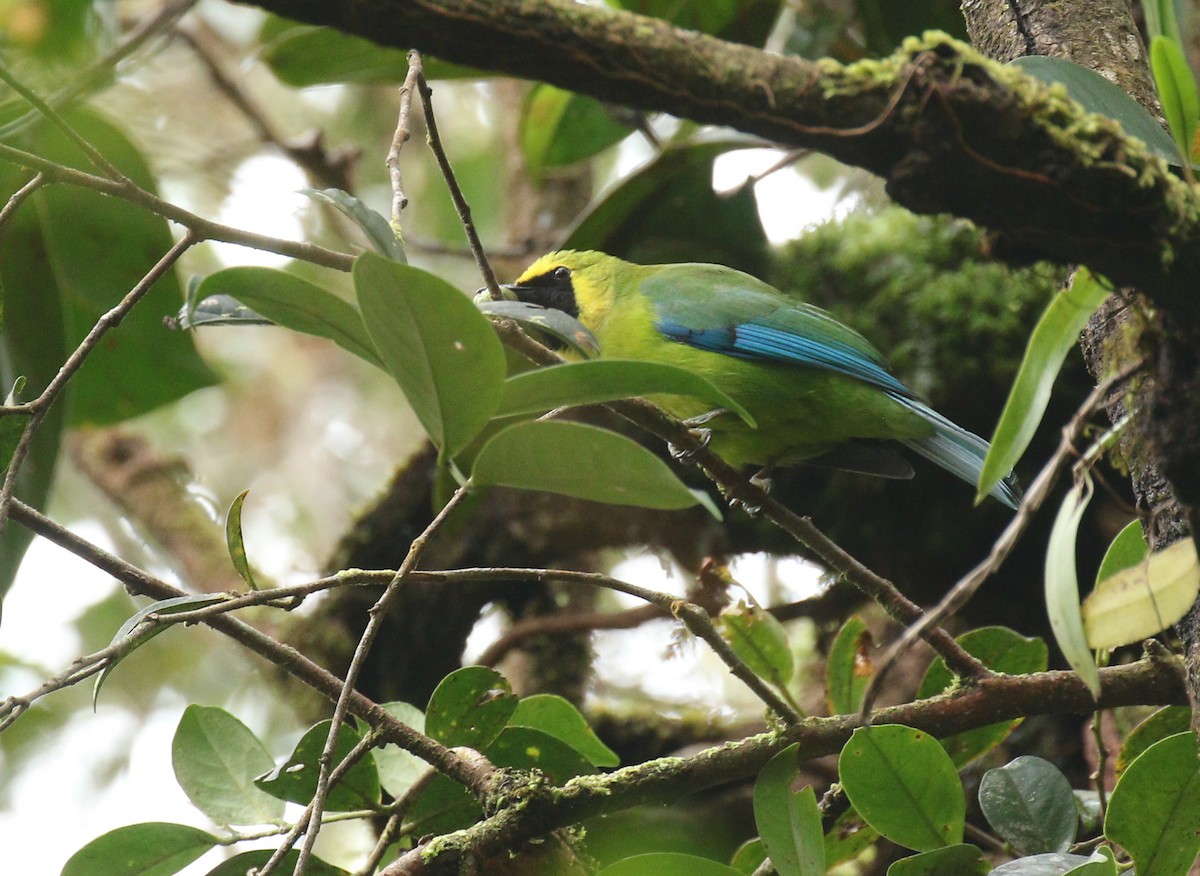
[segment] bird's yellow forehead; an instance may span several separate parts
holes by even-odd
[[[595,266],[608,258],[602,252],[563,250],[549,253],[540,257],[529,266],[515,282],[523,283],[542,275],[547,274],[559,267],[565,267],[572,271],[584,271]]]

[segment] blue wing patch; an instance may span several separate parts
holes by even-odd
[[[655,327],[668,338],[701,349],[747,359],[755,359],[824,369],[858,379],[904,397],[912,398],[912,392],[877,362],[848,346],[836,342],[818,341],[790,332],[752,322],[743,323],[736,326],[705,329],[690,328],[669,320],[661,320]]]

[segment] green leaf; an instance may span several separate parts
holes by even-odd
[[[1047,853],[1019,858],[1001,865],[991,871],[992,876],[1060,876],[1092,860],[1080,855],[1064,853]]]
[[[254,784],[254,777],[273,768],[274,761],[258,738],[237,718],[220,708],[191,705],[183,712],[172,742],[172,762],[177,781],[193,804],[219,825],[251,825],[279,823],[284,816],[284,802],[260,791]]]
[[[624,139],[633,129],[630,125],[617,120],[611,110],[595,99],[541,83],[531,90],[525,104],[520,126],[520,140],[528,171],[534,179],[540,179],[544,169],[563,167],[594,156]]]
[[[1025,451],[1044,415],[1054,382],[1068,353],[1077,342],[1078,336],[1092,314],[1108,296],[1111,290],[1107,283],[1100,281],[1084,268],[1079,268],[1070,287],[1058,293],[1042,315],[1030,338],[1020,367],[997,426],[979,478],[976,501],[981,502],[1014,467]]]
[[[984,627],[966,633],[956,639],[963,649],[994,671],[1010,675],[1020,675],[1043,671],[1048,667],[1048,648],[1043,640],[1037,637],[1027,638],[1005,627]],[[960,733],[940,741],[957,766],[962,766],[996,747],[1021,723],[1021,718],[1011,721],[1004,721]],[[937,657],[929,667],[918,690],[918,698],[927,699],[950,689],[957,682],[942,658]]]
[[[233,501],[227,513],[225,528],[227,546],[234,568],[250,589],[256,591],[260,589],[254,577],[245,549],[241,523],[241,515],[243,504],[249,490],[243,490]]]
[[[476,297],[476,305],[484,314],[513,320],[535,336],[543,334],[569,348],[584,358],[591,358],[599,354],[599,343],[591,332],[578,320],[559,310],[519,301],[494,301],[486,297]]]
[[[307,805],[315,794],[320,770],[319,759],[327,741],[331,721],[325,720],[307,730],[287,760],[254,780],[256,786],[272,796],[290,802]],[[331,786],[326,801],[326,809],[332,812],[371,809],[379,804],[381,793],[379,778],[373,759],[368,756],[357,761],[338,784]],[[343,760],[360,740],[361,736],[353,726],[343,725],[339,731],[333,759],[334,768]]]
[[[745,140],[724,140],[693,145],[674,145],[666,147],[653,162],[628,177],[604,196],[578,223],[563,244],[564,249],[599,250],[639,264],[698,261],[720,263],[760,277],[769,272],[769,248],[752,189],[748,187],[729,197],[718,196],[712,189],[713,162],[721,155],[747,146]]]
[[[1002,767],[987,771],[980,782],[979,793],[980,806],[990,825],[1022,855],[1067,851],[1074,842],[1078,824],[1078,816],[1075,799],[1069,782],[1057,768],[1039,757],[1021,756]]]
[[[553,783],[560,786],[576,776],[594,774],[596,770],[592,763],[568,744],[542,731],[528,727],[515,727],[510,726],[502,729],[496,739],[483,752],[495,766],[527,770],[536,769],[548,776]]]
[[[442,679],[431,696],[426,710],[425,733],[448,747],[467,746],[481,751],[497,738],[517,708],[518,702],[507,679],[495,670],[479,666],[468,666],[457,670]]]
[[[228,295],[216,294],[195,301],[189,300],[182,306],[169,328],[186,330],[207,326],[226,326],[275,325],[274,321],[270,320]],[[199,278],[193,276],[192,280],[197,291],[199,287]]]
[[[687,488],[661,459],[632,440],[613,432],[579,423],[556,421],[536,421],[516,424],[503,430],[491,438],[478,453],[472,471],[472,482],[476,487],[503,486],[551,492],[594,501],[659,509],[679,509],[701,503],[719,520],[721,514],[705,493]]]
[[[652,362],[605,359],[559,365],[535,369],[513,376],[506,381],[497,416],[510,416],[545,412],[556,408],[600,403],[619,399],[660,394],[682,395],[699,399],[736,413],[751,427],[756,426],[753,418],[743,407],[703,377],[679,367]]]
[[[983,857],[981,852],[977,847],[967,844],[959,844],[926,852],[896,861],[887,869],[887,876],[970,876],[987,874],[991,869],[990,865]]]
[[[1185,732],[1160,741],[1149,748],[1128,767],[1113,790],[1106,813],[1104,834],[1107,838],[1120,844],[1133,857],[1138,876],[1174,876],[1188,872],[1200,850],[1200,762],[1197,758],[1197,743],[1194,734]]]
[[[278,16],[270,16],[259,33],[263,48],[259,56],[283,83],[296,87],[341,83],[376,83],[395,87],[406,78],[408,68],[406,50],[382,47],[364,38],[350,35],[331,28],[303,25]],[[485,77],[483,72],[423,57],[423,65],[428,79]]]
[[[441,835],[465,828],[477,822],[483,815],[480,805],[462,785],[439,773],[434,775],[414,802],[405,817],[405,828],[416,836]]]
[[[798,779],[797,758],[799,744],[793,744],[776,755],[765,766],[755,781],[753,801],[756,825],[776,872],[781,876],[824,876],[826,871],[822,825],[814,792],[810,784],[795,792],[792,785]]]
[[[765,860],[767,856],[766,850],[761,839],[756,837],[745,842],[736,850],[731,859],[730,867],[743,876],[753,876]]]
[[[734,652],[754,674],[768,681],[776,687],[786,692],[795,671],[794,659],[785,629],[780,621],[771,614],[757,605],[740,602],[723,610],[718,618],[719,631]]]
[[[1181,619],[1191,607],[1200,591],[1200,568],[1194,540],[1188,537],[1150,555],[1144,562],[1118,572],[1100,582],[1084,602],[1082,608],[1083,625],[1089,646],[1095,649],[1120,647],[1154,635]]]
[[[178,824],[153,822],[126,826],[109,832],[88,843],[68,859],[60,876],[169,876],[180,871],[218,843],[217,837],[195,828]]]
[[[205,876],[245,876],[256,868],[260,868],[267,863],[274,851],[270,849],[260,849],[241,853],[223,862],[208,872]],[[304,873],[308,876],[348,876],[348,872],[310,855]],[[284,855],[274,872],[282,874],[292,873],[299,859],[299,852],[295,848]]]
[[[1175,0],[1142,0],[1141,5],[1144,16],[1145,31],[1148,39],[1152,39],[1159,36],[1165,36],[1177,43],[1182,44],[1175,7]]]
[[[1065,497],[1053,524],[1048,544],[1045,572],[1045,595],[1048,615],[1057,644],[1069,663],[1079,675],[1094,697],[1098,697],[1100,690],[1099,673],[1085,634],[1080,607],[1075,555],[1078,527],[1092,495],[1091,478],[1085,478],[1084,482],[1075,484]]]
[[[330,188],[325,190],[301,189],[301,194],[333,206],[354,223],[362,231],[377,254],[394,261],[407,263],[407,257],[402,243],[386,218],[368,206],[358,198],[340,189]]]
[[[851,807],[841,814],[826,834],[824,843],[826,864],[831,868],[856,858],[879,838],[879,833],[865,822],[861,815]]]
[[[1069,97],[1091,112],[1106,116],[1118,122],[1127,134],[1144,142],[1150,152],[1177,166],[1181,165],[1181,156],[1172,138],[1145,108],[1122,89],[1098,73],[1062,58],[1031,54],[1010,62],[1027,74],[1049,84],[1062,83]]]
[[[1135,519],[1123,528],[1110,544],[1103,558],[1096,576],[1096,584],[1118,572],[1141,563],[1146,557],[1148,550],[1140,520]]]
[[[105,313],[130,291],[174,244],[167,220],[132,203],[74,186],[46,186],[32,196],[24,208],[36,211],[50,269],[41,275],[40,294],[61,296],[65,311],[67,348],[73,349]],[[217,375],[199,358],[190,335],[166,333],[162,317],[175,313],[184,295],[174,268],[162,276],[116,328],[109,332],[72,379],[73,387],[69,416],[73,425],[106,425],[140,415],[218,381]],[[87,109],[78,109],[65,114],[72,125],[130,178],[148,191],[156,191],[155,178],[135,145],[114,125]],[[30,130],[28,147],[44,158],[93,172],[89,159],[53,125],[40,125]],[[38,326],[38,338],[48,327]]]
[[[360,309],[375,348],[444,459],[452,457],[467,445],[487,423],[498,404],[506,374],[504,351],[490,324],[467,297],[441,279],[422,270],[364,253],[355,261],[353,276]]]
[[[1150,63],[1168,126],[1181,155],[1190,160],[1200,109],[1200,101],[1194,76],[1179,44],[1163,35],[1152,38],[1150,46]]]
[[[739,876],[738,871],[713,860],[686,854],[670,852],[654,852],[634,856],[618,861],[604,868],[597,876]]]
[[[221,602],[229,598],[226,593],[201,594],[173,597],[157,601],[141,609],[124,622],[110,642],[110,647],[124,640],[129,640],[126,645],[104,668],[97,676],[93,689],[93,708],[96,704],[100,690],[104,682],[120,662],[135,650],[167,629],[168,625],[159,625],[141,630],[137,629],[142,622],[152,615],[166,615],[188,612]]]
[[[843,748],[839,763],[840,780],[852,805],[867,822],[884,836],[900,845],[920,851],[926,851],[962,842],[965,821],[965,800],[955,766],[937,740],[922,731],[900,725],[876,725],[857,729]]]
[[[508,723],[513,727],[527,727],[540,730],[570,746],[598,767],[615,767],[619,765],[619,757],[599,739],[576,707],[566,699],[553,694],[536,694],[520,700]]]
[[[780,0],[706,0],[702,3],[689,3],[676,0],[612,0],[612,4],[631,12],[664,19],[679,27],[702,32],[730,41],[761,47],[770,33],[781,8]]]
[[[342,348],[381,369],[385,367],[364,325],[362,316],[354,306],[328,291],[293,274],[276,269],[254,266],[240,266],[219,271],[204,279],[196,293],[203,299],[221,295],[230,296],[276,324],[296,331],[330,340]]]
[[[1118,779],[1132,762],[1152,745],[1170,736],[1187,731],[1190,727],[1191,712],[1189,708],[1184,706],[1169,706],[1158,710],[1135,728],[1126,738],[1116,759],[1115,768]]]
[[[428,763],[393,743],[388,744],[375,748],[372,752],[380,778],[381,786],[392,796],[397,798],[411,787],[414,782],[429,769]],[[425,720],[424,713],[416,707],[404,702],[389,702],[381,706],[386,712],[418,732],[424,732]]]
[[[827,662],[825,683],[826,697],[831,714],[855,714],[859,711],[866,688],[874,673],[874,668],[870,658],[872,639],[865,622],[855,614],[845,622],[839,631],[830,650]]]
[[[1100,846],[1090,857],[1087,863],[1082,864],[1068,871],[1064,876],[1117,876],[1119,870],[1112,849],[1106,846]]]

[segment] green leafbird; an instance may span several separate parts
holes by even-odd
[[[821,309],[788,296],[748,274],[719,265],[701,264],[636,265],[599,252],[560,250],[537,259],[508,290],[521,301],[563,311],[576,318],[596,336],[603,358],[665,362],[700,374],[746,408],[756,420],[756,429],[729,412],[712,413],[702,400],[672,396],[654,399],[673,415],[686,420],[702,420],[711,433],[711,448],[733,465],[776,466],[804,462],[888,477],[912,477],[911,465],[881,441],[898,441],[974,486],[989,444],[928,407],[888,371],[884,358],[865,338]],[[1011,473],[990,495],[1013,508],[1019,506],[1020,488]]]

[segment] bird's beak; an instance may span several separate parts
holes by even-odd
[[[520,294],[522,287],[512,284],[501,284],[499,287],[502,296],[500,300],[514,301],[518,301],[522,300]],[[480,287],[476,292],[474,296],[475,303],[492,300],[490,292],[487,287]]]

